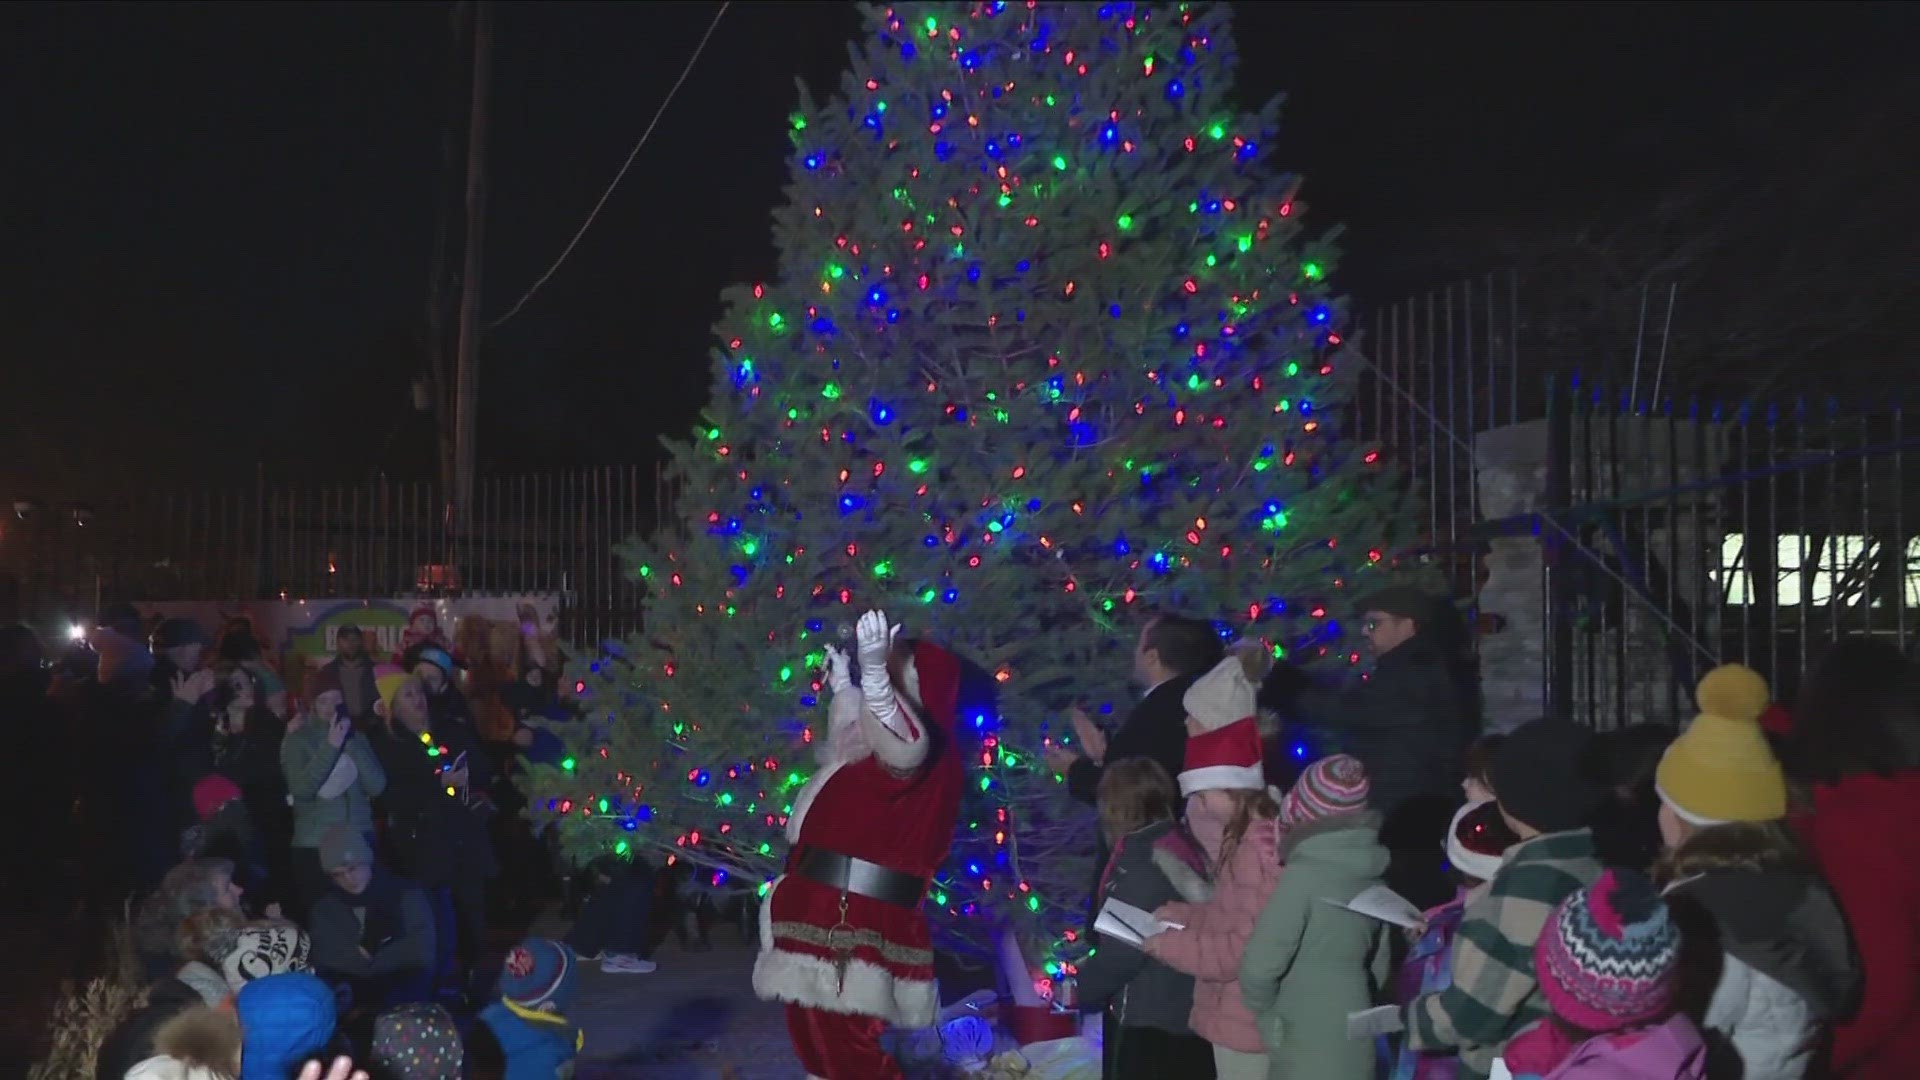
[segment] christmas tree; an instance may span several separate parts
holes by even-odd
[[[777,276],[726,295],[710,409],[690,439],[672,445],[679,521],[626,553],[649,590],[645,630],[574,683],[589,717],[563,766],[533,779],[535,817],[556,821],[576,855],[643,850],[690,863],[713,885],[760,886],[779,871],[788,803],[815,763],[808,744],[825,719],[822,655],[872,606],[981,666],[998,700],[965,709],[963,748],[976,777],[949,868],[928,907],[952,929],[1019,920],[1060,968],[1083,914],[1093,826],[1037,755],[1049,739],[1069,739],[1066,706],[1122,713],[1134,634],[1156,608],[1216,618],[1221,633],[1310,658],[1348,653],[1335,616],[1383,576],[1392,495],[1371,448],[1342,441],[1341,307],[1326,290],[1336,250],[1303,232],[1297,179],[1272,167],[1278,103],[1244,114],[1230,100],[1235,54],[1224,4],[935,3],[874,7],[840,91],[822,106],[804,91],[792,120],[789,201],[775,213]]]

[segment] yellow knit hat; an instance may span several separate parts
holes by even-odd
[[[1758,722],[1771,699],[1771,693],[1763,677],[1744,665],[1728,664],[1710,671],[1697,686],[1695,698],[1701,713],[1664,753],[1656,773],[1656,788],[1663,801],[1682,819],[1698,827],[1735,822],[1764,822],[1782,819],[1788,810],[1784,774]]]

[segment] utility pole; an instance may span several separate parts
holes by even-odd
[[[488,123],[487,95],[490,78],[491,24],[486,0],[474,0],[472,10],[474,49],[465,200],[466,220],[456,360],[454,416],[455,455],[451,513],[456,530],[463,536],[471,524],[476,458],[478,385],[479,313],[486,198],[485,172]]]
[[[437,476],[443,497],[450,501],[456,488],[454,401],[454,375],[449,340],[451,286],[447,266],[461,143],[460,106],[466,103],[466,63],[469,48],[470,3],[454,2],[449,11],[450,48],[442,102],[441,165],[434,203],[434,239],[427,287],[425,373],[415,385],[415,410],[430,413],[434,422]]]

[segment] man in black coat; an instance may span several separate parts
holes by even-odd
[[[1133,680],[1147,691],[1110,740],[1079,708],[1073,711],[1071,720],[1081,751],[1055,746],[1044,751],[1048,767],[1066,777],[1070,795],[1084,803],[1094,805],[1105,761],[1142,756],[1158,761],[1171,777],[1177,777],[1182,768],[1186,740],[1184,692],[1224,657],[1221,638],[1207,622],[1175,615],[1159,615],[1145,624],[1135,646]],[[1103,838],[1096,849],[1095,880],[1109,855]]]
[[[1262,688],[1259,703],[1287,720],[1308,723],[1336,735],[1345,750],[1363,762],[1370,782],[1370,806],[1385,816],[1380,839],[1394,857],[1387,883],[1423,907],[1447,900],[1442,847],[1447,822],[1460,801],[1461,755],[1479,732],[1479,713],[1473,666],[1445,602],[1407,586],[1392,586],[1362,599],[1363,631],[1378,660],[1367,680],[1331,687],[1315,687],[1300,670],[1277,664]]]

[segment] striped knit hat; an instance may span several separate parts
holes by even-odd
[[[1657,889],[1647,878],[1633,871],[1608,870],[1593,884],[1570,895],[1556,907],[1549,926],[1536,942],[1535,965],[1540,987],[1554,1013],[1573,1026],[1596,1034],[1628,1029],[1658,1018],[1673,1005],[1681,938]]]
[[[1280,820],[1283,825],[1290,827],[1325,818],[1366,809],[1371,786],[1360,761],[1350,755],[1336,754],[1316,761],[1304,771],[1282,802]]]
[[[565,1013],[578,980],[577,959],[572,949],[563,943],[540,937],[531,937],[524,940],[506,955],[499,985],[502,999],[529,1011],[546,1010]]]

